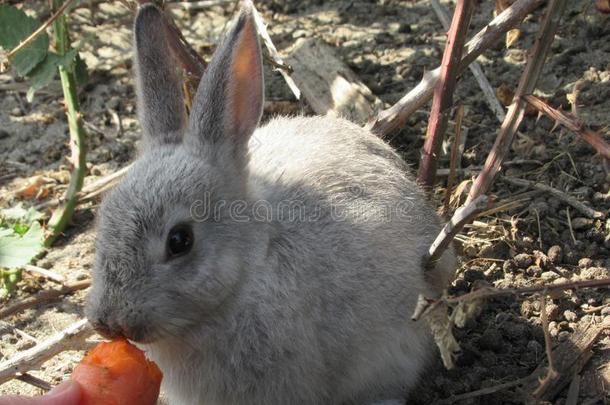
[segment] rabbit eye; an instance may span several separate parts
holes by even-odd
[[[191,250],[193,243],[193,236],[192,229],[187,225],[177,225],[170,231],[167,242],[169,255],[171,258],[182,255],[187,253]]]

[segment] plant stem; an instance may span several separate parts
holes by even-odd
[[[45,240],[45,245],[49,247],[71,220],[77,200],[77,194],[82,187],[86,169],[86,134],[83,124],[77,94],[77,84],[73,64],[69,67],[59,66],[59,71],[65,103],[70,135],[71,162],[73,167],[69,184],[65,194],[47,225],[49,233]],[[56,44],[57,54],[64,55],[71,49],[67,23],[65,15],[62,15],[54,21],[54,32]],[[61,5],[61,0],[52,0],[52,9],[57,10]]]
[[[549,4],[535,43],[521,78],[514,97],[491,151],[488,156],[483,169],[474,182],[467,199],[467,203],[473,200],[480,195],[487,193],[501,167],[503,161],[508,154],[513,139],[522,121],[527,103],[524,98],[535,90],[536,84],[544,66],[545,60],[554,38],[566,5],[566,0],[552,0]]]
[[[458,68],[460,64],[466,40],[466,36],[474,8],[474,0],[458,0],[448,34],[442,61],[439,81],[436,83],[432,107],[424,146],[421,152],[420,164],[418,176],[418,182],[427,189],[431,189],[435,181],[438,157],[446,131],[449,116],[453,102],[453,95],[459,71]]]

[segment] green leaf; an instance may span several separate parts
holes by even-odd
[[[14,48],[40,26],[39,22],[35,19],[26,15],[23,11],[11,6],[5,5],[0,5],[0,45],[8,52]],[[47,54],[49,46],[49,39],[46,32],[42,32],[28,45],[13,56],[10,61],[12,65],[20,76],[24,76],[34,69],[38,64],[44,60]]]
[[[16,235],[4,235],[0,234],[0,267],[12,268],[21,266],[28,263],[43,250],[43,232],[39,223],[35,220],[31,225],[27,233],[20,237]]]
[[[35,92],[48,85],[54,78],[58,71],[58,67],[62,66],[68,69],[75,58],[77,54],[76,49],[72,49],[62,56],[61,56],[52,52],[49,52],[45,60],[37,66],[30,74],[30,81],[31,85],[26,96],[28,103],[32,101]]]

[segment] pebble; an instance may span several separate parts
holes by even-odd
[[[608,269],[601,267],[591,267],[581,270],[580,275],[581,279],[591,279],[604,278],[609,276],[609,274]]]
[[[524,253],[523,253],[516,255],[513,259],[513,260],[517,267],[524,269],[528,268],[533,262],[533,261],[532,257],[528,254]]]
[[[556,279],[560,276],[558,274],[553,271],[546,271],[541,273],[541,278],[546,281],[551,281]]]
[[[588,218],[580,217],[576,217],[578,218],[574,218],[571,220],[572,228],[575,230],[582,230],[588,228],[593,224],[593,220],[592,220]]]
[[[553,304],[548,304],[546,307],[546,311],[548,319],[551,320],[556,320],[559,314],[560,310],[559,306],[557,304],[551,303]]]
[[[572,312],[573,311],[566,310],[563,314],[565,320],[566,320],[569,322],[574,322],[577,320],[577,316],[576,313]]]
[[[18,107],[14,107],[11,111],[10,115],[17,117],[23,116],[23,111]]]
[[[586,269],[587,268],[592,267],[593,263],[592,259],[588,258],[583,258],[578,261],[578,267],[582,269]]]
[[[512,273],[516,271],[517,271],[518,268],[513,260],[505,260],[503,264],[503,271],[506,273]]]
[[[531,266],[527,269],[527,274],[534,277],[539,277],[542,273],[543,271],[541,270],[543,269],[538,266],[535,265]]]
[[[560,245],[555,245],[551,247],[550,247],[547,253],[547,255],[550,260],[553,264],[558,264],[562,262],[563,258],[563,251]]]

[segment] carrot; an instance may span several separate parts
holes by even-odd
[[[76,367],[71,377],[82,386],[82,396],[80,405],[155,405],[158,399],[162,374],[156,364],[146,359],[144,353],[124,339],[101,343],[88,353]]]

